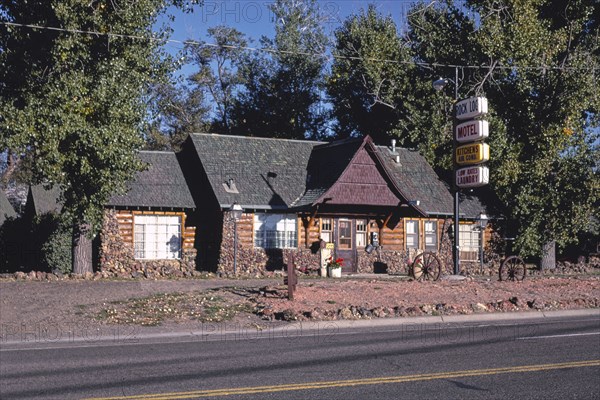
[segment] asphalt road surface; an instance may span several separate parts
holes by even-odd
[[[0,342],[0,399],[190,399],[201,398],[222,399],[566,399],[600,399],[600,317],[586,316],[507,321],[422,324],[418,323],[362,328],[348,327],[336,322],[322,323],[310,330],[304,325],[254,332],[234,326],[209,326],[200,334],[174,337],[143,338],[125,330],[104,340],[70,341],[43,340],[32,331],[27,342],[16,340]],[[13,331],[13,340],[20,337]]]

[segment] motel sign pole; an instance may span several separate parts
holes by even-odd
[[[455,134],[457,123],[455,106],[454,104],[453,109],[452,144],[453,142],[453,173],[452,186],[454,195],[453,202],[454,235],[453,242],[453,272],[456,276],[460,274],[459,231],[459,188],[456,183],[456,174],[455,172],[457,168],[456,159],[456,148],[457,146]],[[441,78],[433,82],[433,88],[437,91],[441,91],[448,84],[448,79]],[[455,67],[455,72],[454,85],[455,93],[454,97],[455,103],[458,102],[458,67]]]
[[[454,244],[453,248],[454,260],[454,275],[460,275],[460,255],[459,238],[460,234],[459,223],[459,195],[460,193],[459,188],[456,183],[456,176],[454,176],[453,182],[454,196]],[[456,110],[454,110],[453,123],[453,130],[452,134],[453,140],[453,158],[454,170],[455,172],[457,167],[455,158],[457,144],[456,139],[456,126],[458,125],[458,121],[456,117]],[[454,83],[455,89],[455,105],[458,100],[458,67],[455,67],[455,79]],[[456,175],[454,171],[453,174]]]

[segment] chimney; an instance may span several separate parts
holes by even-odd
[[[391,140],[392,153],[395,153],[396,151],[396,140],[394,139]]]
[[[400,162],[400,157],[401,156],[397,155],[395,157],[395,161],[398,165]]]

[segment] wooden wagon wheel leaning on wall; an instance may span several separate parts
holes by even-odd
[[[411,267],[411,275],[417,280],[429,280],[434,281],[438,280],[441,274],[442,264],[439,258],[435,253],[431,252],[423,252],[415,257],[415,259]]]
[[[499,271],[499,280],[502,281],[521,281],[525,278],[526,274],[526,266],[524,261],[521,257],[517,256],[510,256],[504,260],[501,264]]]

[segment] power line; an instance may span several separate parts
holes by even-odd
[[[297,51],[289,51],[270,48],[262,48],[246,46],[223,45],[192,40],[184,40],[168,39],[138,35],[123,34],[74,29],[69,29],[31,24],[24,24],[5,21],[0,21],[0,25],[43,30],[98,36],[112,37],[124,39],[131,39],[155,42],[178,44],[186,46],[211,47],[225,49],[264,52],[274,54],[296,55],[314,57],[332,58],[342,60],[378,62],[405,65],[414,65],[423,67],[438,68],[484,69],[487,70],[493,69],[516,70],[538,70],[542,71],[553,70],[590,71],[595,74],[600,68],[591,67],[585,68],[574,67],[542,66],[526,66],[478,65],[468,65],[450,64],[395,60],[355,56],[348,56],[332,54],[303,52]]]

